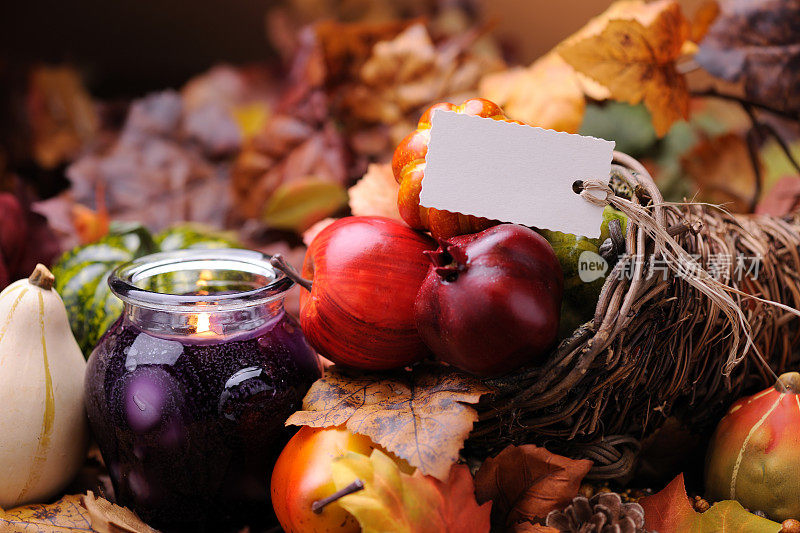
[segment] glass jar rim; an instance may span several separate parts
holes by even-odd
[[[293,281],[270,264],[270,256],[257,251],[241,249],[214,248],[210,249],[190,249],[156,253],[140,257],[119,266],[109,275],[108,284],[112,292],[126,304],[158,310],[171,311],[212,312],[239,309],[267,303],[284,297],[285,293],[294,285]],[[149,290],[138,286],[136,282],[161,274],[192,270],[220,270],[244,272],[263,276],[272,280],[261,286],[248,290],[205,295],[179,294]]]

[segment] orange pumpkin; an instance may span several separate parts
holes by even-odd
[[[392,161],[392,168],[395,178],[400,185],[398,200],[399,212],[406,223],[414,229],[427,230],[437,239],[444,239],[454,236],[479,232],[498,223],[487,219],[419,206],[419,198],[426,165],[425,159],[430,138],[431,118],[434,111],[439,109],[497,120],[522,124],[522,122],[509,119],[499,106],[488,100],[480,98],[467,99],[460,105],[448,103],[438,103],[427,109],[419,120],[417,129],[406,137],[395,150]]]

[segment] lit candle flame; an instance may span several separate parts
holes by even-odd
[[[199,334],[211,331],[210,316],[208,313],[201,313],[197,315],[196,321],[195,332]]]

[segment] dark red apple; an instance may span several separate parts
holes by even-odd
[[[323,356],[338,364],[373,370],[401,367],[424,358],[429,352],[417,333],[414,315],[415,297],[428,270],[429,263],[423,252],[435,249],[436,243],[429,237],[415,231],[402,223],[383,217],[346,217],[335,222],[320,232],[310,245],[305,257],[302,275],[312,281],[310,292],[301,292],[300,324],[309,342]]]
[[[490,376],[504,374],[524,365],[534,363],[546,355],[556,341],[563,288],[563,275],[554,251],[545,239],[531,229],[511,224],[502,224],[472,235],[459,236],[440,241],[439,250],[427,252],[432,264],[416,298],[415,311],[417,328],[422,338],[437,358],[475,375]]]

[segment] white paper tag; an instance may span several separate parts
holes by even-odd
[[[600,236],[603,208],[587,201],[574,191],[572,186],[575,181],[593,179],[608,184],[614,142],[597,138],[565,133],[437,109],[432,116],[432,126],[420,199],[421,206],[595,238]]]

